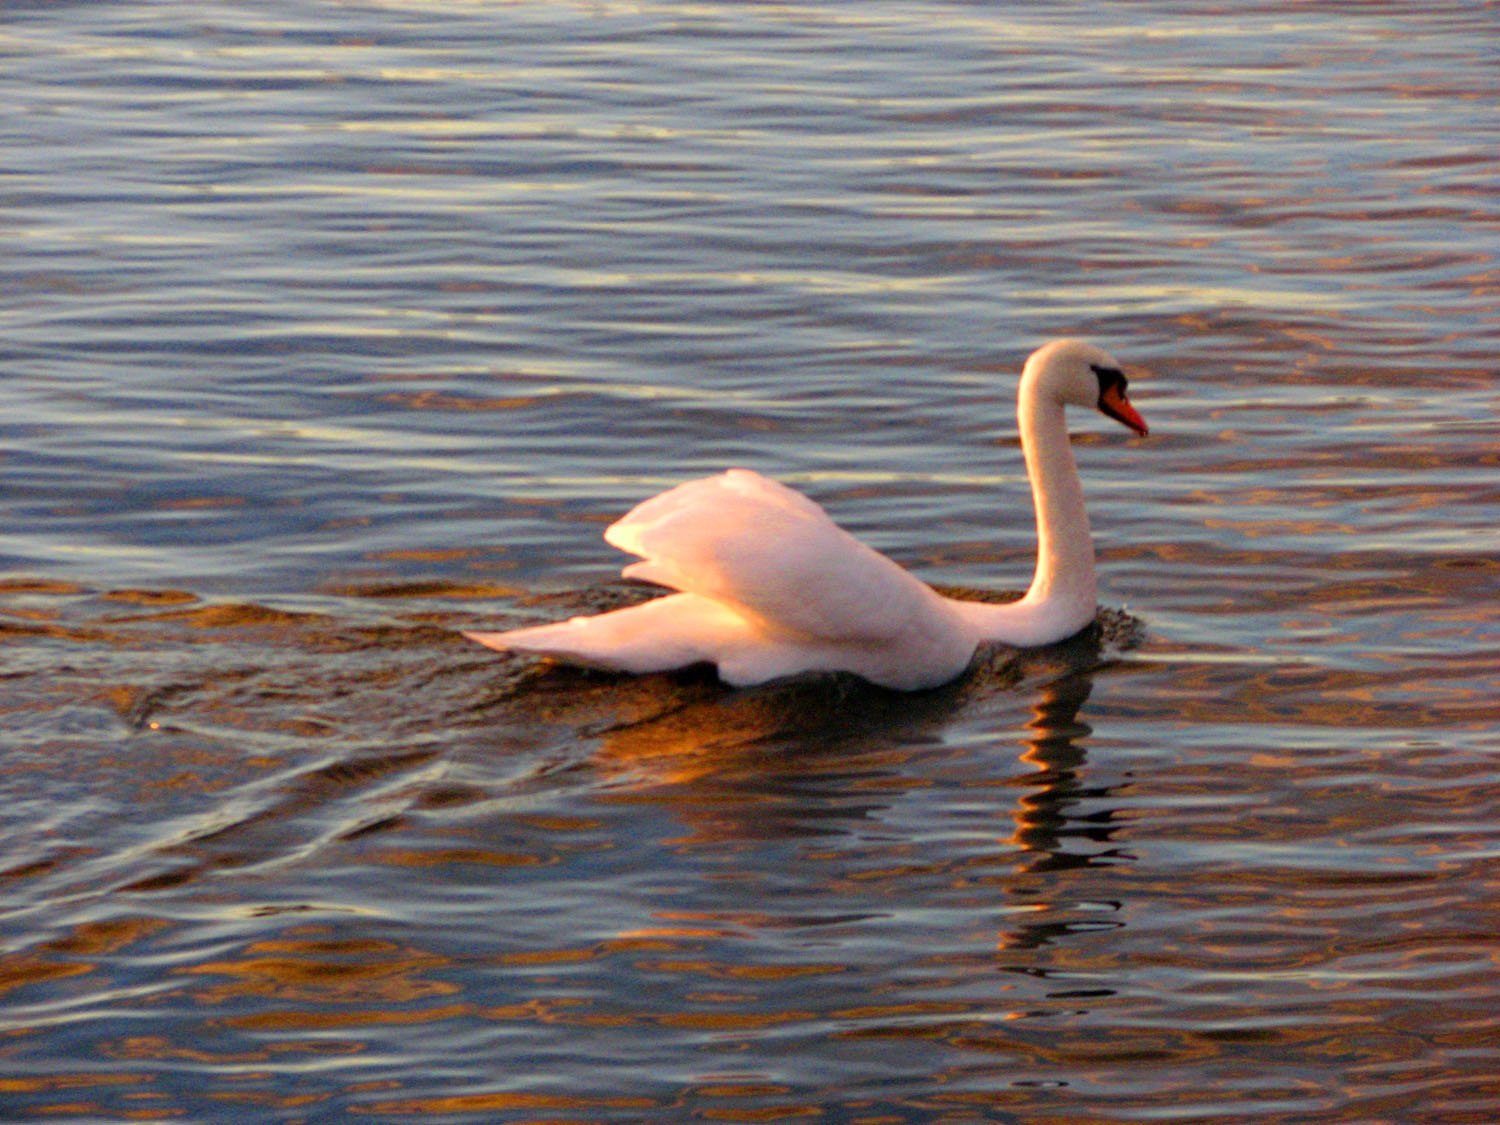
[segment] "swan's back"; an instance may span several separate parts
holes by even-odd
[[[605,532],[606,541],[644,560],[625,568],[625,575],[695,594],[731,607],[773,633],[825,642],[860,644],[889,643],[925,617],[941,611],[941,600],[924,584],[835,525],[821,507],[800,493],[751,471],[736,468],[720,475],[685,483],[640,504]]]

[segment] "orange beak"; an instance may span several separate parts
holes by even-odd
[[[1126,426],[1140,436],[1148,436],[1148,425],[1132,405],[1119,385],[1108,386],[1100,395],[1098,405],[1102,412]]]

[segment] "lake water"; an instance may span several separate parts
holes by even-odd
[[[57,1121],[828,1122],[1491,1122],[1500,1115],[1500,14],[1492,3],[962,3],[543,2],[163,3],[7,3],[0,24],[0,1119]],[[1149,439],[1074,412],[1106,603],[1145,622],[1137,648],[1078,642],[984,665],[953,687],[906,697],[828,681],[733,692],[698,674],[630,679],[557,670],[477,649],[457,631],[555,618],[623,596],[604,524],[661,487],[736,463],[782,478],[930,582],[1011,591],[1029,580],[1034,531],[1013,421],[1015,374],[1033,346],[1069,333],[1101,342],[1128,363]]]

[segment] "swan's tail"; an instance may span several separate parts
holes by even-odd
[[[744,618],[716,602],[691,594],[677,594],[591,617],[576,617],[562,622],[501,632],[464,632],[466,637],[492,649],[528,653],[580,666],[640,674],[665,671],[705,662],[717,663],[722,655],[746,643],[749,630]]]

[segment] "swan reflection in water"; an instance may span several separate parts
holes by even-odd
[[[1072,810],[1085,801],[1106,798],[1114,791],[1110,786],[1088,786],[1081,775],[1086,755],[1080,742],[1092,734],[1092,727],[1077,717],[1094,688],[1092,675],[1074,675],[1044,685],[1027,728],[1031,733],[1020,759],[1040,771],[1022,780],[1034,789],[1019,800],[1015,811],[1016,829],[1010,839],[1030,856],[1024,870],[1035,873],[1078,867],[1123,855],[1116,850],[1070,850],[1068,844],[1078,840],[1108,845],[1119,826],[1113,809],[1081,814]]]
[[[1072,995],[1083,976],[1095,995],[1113,987],[1090,972],[1088,934],[1122,926],[1116,865],[1130,861],[1115,838],[1123,828],[1109,802],[1117,786],[1095,782],[1086,759],[1091,727],[1080,718],[1105,657],[1098,627],[1065,644],[1034,651],[989,653],[968,677],[924,693],[890,693],[848,677],[818,678],[743,690],[726,690],[710,671],[639,678],[526,665],[529,704],[569,734],[567,784],[592,787],[597,801],[620,806],[668,851],[675,892],[661,925],[687,917],[773,935],[813,928],[835,947],[847,939],[851,950],[901,945],[921,972],[1020,976]],[[1012,1003],[982,986],[983,1007]],[[578,758],[578,732],[593,745],[587,759]],[[917,937],[935,923],[947,931]]]
[[[1092,727],[1077,716],[1093,690],[1093,675],[1080,673],[1047,683],[1042,689],[1027,730],[1031,733],[1021,759],[1039,771],[1016,781],[1030,789],[1017,802],[1012,812],[1015,828],[1008,842],[1020,847],[1024,857],[1017,874],[1045,876],[1127,861],[1131,858],[1113,843],[1120,826],[1115,809],[1103,804],[1086,811],[1082,806],[1105,802],[1118,787],[1088,784],[1084,772],[1086,752],[1082,744],[1092,733]],[[1028,896],[1026,920],[1001,932],[998,947],[1003,950],[1032,950],[1078,933],[1120,928],[1120,902],[1108,898],[1091,901],[1086,917],[1080,915],[1076,898],[1050,893],[1046,886],[1012,884],[1009,888],[1017,897]],[[1038,970],[1029,966],[1009,966],[1014,971],[1037,976]]]
[[[1015,826],[997,840],[1021,851],[1020,874],[1038,874],[1121,858],[1109,841],[1118,828],[1113,811],[1095,806],[1111,789],[1088,785],[1083,773],[1088,725],[1077,718],[1092,690],[1104,643],[1130,645],[1138,622],[1117,614],[1063,644],[1027,651],[996,650],[982,658],[967,678],[921,694],[890,692],[848,676],[811,677],[751,689],[725,690],[710,670],[640,678],[589,673],[555,666],[528,676],[532,706],[596,740],[594,753],[582,768],[598,772],[603,793],[627,800],[653,793],[652,802],[670,803],[699,840],[806,836],[837,831],[840,820],[863,820],[898,802],[901,793],[930,787],[933,773],[969,772],[997,752],[983,716],[1001,705],[1009,714],[1025,693],[1034,693],[1020,761],[1033,770],[1019,776],[974,778],[972,783],[995,792],[1023,789],[1010,811]],[[993,764],[1008,771],[1018,758],[1000,750]]]

